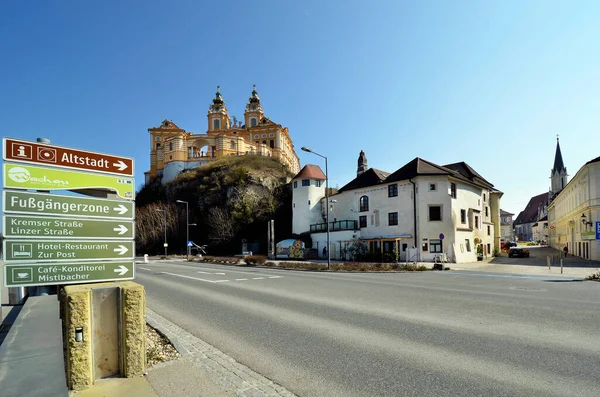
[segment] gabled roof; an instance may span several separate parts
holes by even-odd
[[[308,164],[307,163],[293,179],[307,179],[322,180],[326,180],[326,176],[318,165]]]
[[[591,160],[586,163],[585,165],[597,162],[600,162],[600,157],[598,157],[596,158]]]
[[[500,210],[500,216],[503,217],[508,216],[512,216],[515,214],[502,210],[501,208]]]
[[[152,130],[168,130],[185,131],[177,126],[174,122],[170,121],[171,120],[164,119],[161,123],[161,125],[157,127],[153,127],[148,129],[149,131]]]
[[[406,180],[413,178],[419,175],[453,175],[452,171],[423,159],[417,157],[387,177],[385,182],[392,182]]]
[[[517,218],[514,223],[515,225],[528,223],[532,223],[538,221],[538,208],[543,207],[548,205],[549,194],[546,192],[531,198],[525,209],[521,212]]]
[[[339,192],[361,188],[376,185],[388,180],[386,180],[390,174],[384,171],[372,168],[369,169],[339,189],[338,193]]]
[[[481,184],[487,187],[493,187],[493,184],[492,184],[486,180],[471,167],[467,163],[463,162],[460,162],[451,164],[444,165],[444,167],[452,170],[457,172],[471,181],[476,183]]]
[[[521,211],[518,215],[516,219],[515,219],[513,223],[516,225],[521,224],[521,222],[520,222],[523,217],[524,213],[524,211]]]

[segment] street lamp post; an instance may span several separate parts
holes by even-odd
[[[177,203],[184,203],[186,206],[186,240],[187,258],[188,262],[190,260],[190,256],[189,237],[189,206],[187,201],[180,200],[176,200]]]
[[[168,248],[167,239],[167,210],[157,209],[158,212],[162,212],[164,216],[164,244],[165,254],[165,258],[167,258],[167,246]]]
[[[329,200],[328,177],[328,161],[327,157],[318,153],[313,151],[305,146],[300,149],[306,152],[312,153],[320,157],[325,159],[325,168],[326,183],[325,187],[326,193],[326,233],[327,245],[326,249],[327,255],[327,267],[329,270],[331,261],[330,258],[330,238],[329,215]]]

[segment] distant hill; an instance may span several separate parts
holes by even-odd
[[[136,197],[136,245],[138,254],[163,252],[165,218],[167,222],[167,239],[170,253],[185,253],[185,204],[178,204],[176,200],[188,201],[189,205],[189,224],[197,224],[190,227],[190,239],[199,245],[208,244],[208,254],[240,254],[243,238],[250,244],[257,243],[262,254],[267,252],[267,221],[275,219],[276,242],[291,236],[292,211],[291,206],[291,190],[288,182],[293,176],[288,169],[279,162],[268,157],[256,156],[232,156],[219,159],[193,170],[184,171],[174,180],[163,186],[158,178],[142,187]]]

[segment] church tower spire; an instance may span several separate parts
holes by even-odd
[[[566,186],[567,182],[567,170],[564,165],[561,151],[559,142],[559,138],[557,134],[557,140],[555,156],[553,169],[551,171],[551,188],[550,190],[551,196],[555,196],[557,194]]]
[[[261,105],[260,99],[256,90],[256,85],[253,85],[253,89],[244,113],[246,127],[254,127],[258,125],[264,117],[264,113],[263,109]]]
[[[357,177],[364,173],[364,172],[368,170],[367,158],[363,150],[361,150],[358,160],[357,173]]]
[[[212,101],[213,103],[209,106],[208,115],[208,131],[214,131],[225,130],[229,128],[229,124],[230,122],[227,109],[225,106],[225,103],[220,92],[220,86],[217,86],[217,91],[215,97]]]

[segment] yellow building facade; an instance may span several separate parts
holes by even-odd
[[[145,173],[146,183],[159,176],[163,183],[173,180],[184,170],[193,169],[223,156],[235,156],[258,155],[271,157],[278,160],[295,174],[300,171],[300,163],[287,128],[266,118],[255,85],[246,106],[243,122],[230,117],[218,86],[207,115],[207,131],[203,134],[197,134],[180,129],[173,121],[165,120],[157,127],[149,128],[150,138],[150,170]]]

